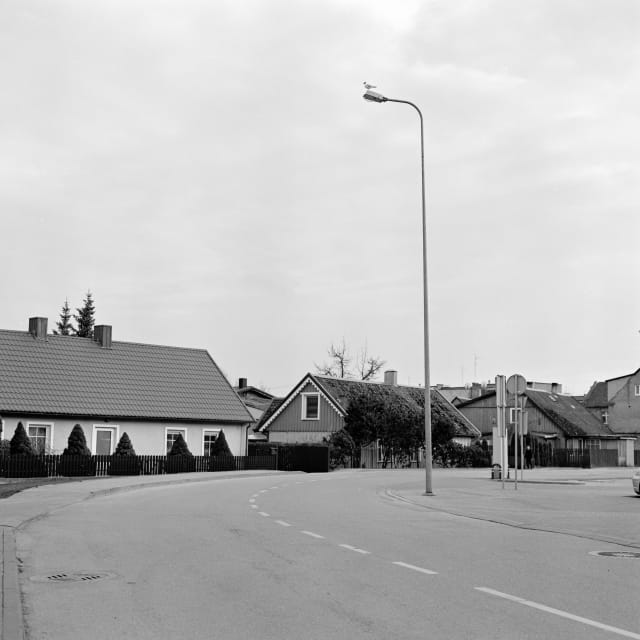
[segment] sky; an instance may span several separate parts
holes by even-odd
[[[640,4],[634,0],[394,0],[100,0],[3,0],[0,11],[0,329],[27,330],[29,316],[46,316],[52,330],[66,298],[74,311],[91,290],[98,324],[112,324],[114,340],[206,349],[234,385],[239,377],[281,396],[327,359],[327,348],[344,341],[354,356],[364,349],[397,370],[399,384],[424,384],[420,133],[418,113],[405,104],[364,102],[364,81],[386,96],[416,103],[424,117],[431,384],[458,385],[518,373],[530,380],[560,382],[567,393],[584,394],[593,382],[629,373],[640,367]]]

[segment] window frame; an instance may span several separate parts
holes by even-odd
[[[635,383],[634,386],[634,394],[636,397],[640,396],[640,385],[639,383]]]
[[[165,451],[164,455],[168,455],[171,448],[167,446],[167,439],[170,431],[181,432],[183,435],[183,437],[188,447],[188,431],[186,427],[182,428],[170,427],[165,427],[164,441],[164,445]]]
[[[301,394],[302,398],[302,408],[301,419],[305,421],[320,421],[320,392],[305,392]],[[315,417],[309,417],[308,406],[308,401],[309,397],[315,397],[317,401],[317,409]]]
[[[222,430],[220,429],[212,429],[206,428],[208,429],[203,429],[202,436],[202,456],[209,456],[212,454],[206,452],[205,444],[205,439],[208,434],[215,434],[217,440]]]
[[[119,432],[120,428],[119,425],[102,423],[93,424],[92,435],[92,439],[90,448],[93,454],[97,456],[97,432],[100,430],[108,430],[114,433],[114,438],[112,441],[110,455],[114,455],[120,436]],[[100,454],[104,456],[108,454]]]
[[[37,428],[41,427],[46,429],[44,449],[41,453],[45,454],[48,446],[50,452],[51,451],[53,442],[53,438],[54,422],[43,422],[36,421],[32,422],[27,422],[26,432],[31,441],[31,437],[29,434],[29,429],[33,427]]]

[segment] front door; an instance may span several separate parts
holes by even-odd
[[[96,455],[111,455],[113,450],[114,430],[110,428],[96,428],[96,438],[95,447]]]

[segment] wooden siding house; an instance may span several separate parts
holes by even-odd
[[[626,450],[621,446],[619,436],[587,410],[576,398],[551,392],[528,389],[525,392],[528,423],[527,443],[536,446],[544,445],[556,449],[602,449],[617,450],[620,458],[619,463],[625,463]],[[483,438],[492,443],[497,420],[496,397],[495,391],[491,391],[481,396],[459,404],[458,409],[481,431]],[[507,422],[509,422],[509,408],[507,408]],[[508,404],[513,404],[509,399]]]
[[[0,330],[0,422],[2,438],[11,438],[18,423],[22,423],[37,450],[49,453],[62,453],[74,424],[82,425],[90,450],[95,454],[111,454],[123,432],[128,434],[137,453],[141,455],[164,455],[178,434],[182,434],[193,455],[206,455],[222,429],[233,455],[246,455],[248,429],[255,421],[206,350],[112,341],[112,327],[105,325],[96,326],[93,339],[47,334],[47,318],[30,318],[28,331]]]
[[[386,372],[385,383],[370,382],[342,379],[308,373],[292,390],[285,398],[274,401],[255,428],[262,433],[267,433],[270,442],[289,443],[319,443],[344,427],[350,400],[373,385],[379,388],[392,403],[395,396],[420,407],[424,406],[424,388],[396,385],[395,376],[386,375],[394,372]],[[432,411],[444,411],[450,415],[456,426],[456,441],[467,445],[480,436],[480,432],[449,402],[435,389],[431,389]]]

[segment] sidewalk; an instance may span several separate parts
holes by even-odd
[[[544,468],[524,471],[524,482],[518,476],[517,489],[513,469],[509,480],[491,480],[491,469],[471,470],[436,469],[433,475],[434,496],[426,496],[422,487],[386,491],[389,497],[428,509],[466,518],[471,518],[518,528],[564,534],[605,543],[612,543],[640,550],[640,498],[635,497],[631,482],[632,468],[615,468],[588,469]],[[465,477],[470,481],[463,484],[459,481]]]

